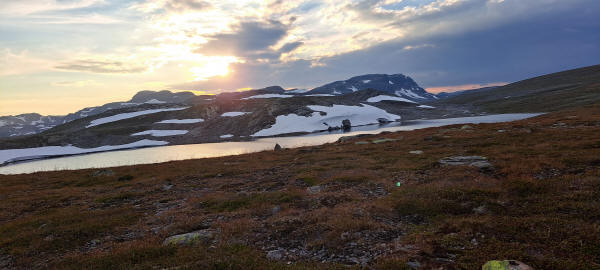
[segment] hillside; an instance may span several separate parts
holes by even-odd
[[[457,105],[441,106],[434,109],[419,107],[420,104],[388,93],[372,89],[367,89],[342,95],[333,96],[290,94],[279,86],[242,92],[226,93],[213,96],[200,96],[188,97],[184,100],[162,101],[179,93],[150,92],[141,92],[122,107],[115,107],[105,111],[106,105],[90,111],[90,115],[72,120],[37,134],[0,139],[0,150],[26,148],[73,145],[77,147],[90,148],[131,144],[144,140],[150,140],[152,145],[163,144],[185,144],[230,141],[243,141],[262,136],[274,136],[309,133],[339,127],[344,119],[350,120],[352,126],[371,124],[378,124],[380,120],[391,121],[473,115]],[[286,125],[287,119],[295,117],[296,125]]]
[[[589,106],[510,123],[454,126],[368,136],[327,145],[226,157],[94,170],[62,171],[0,177],[0,269],[138,269],[161,268],[208,269],[358,269],[362,265],[375,269],[408,269],[419,266],[423,269],[479,269],[486,260],[508,258],[522,261],[536,269],[595,269],[599,267],[600,181],[599,158],[600,106]],[[195,231],[192,238],[166,238]]]
[[[514,83],[484,91],[466,91],[462,94],[437,101],[438,104],[456,104],[469,105],[478,110],[490,113],[523,112],[544,112],[555,111],[567,108],[594,104],[600,101],[600,65],[596,65],[542,76]]]

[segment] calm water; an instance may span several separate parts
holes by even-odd
[[[410,121],[402,124],[394,123],[385,126],[373,125],[353,128],[351,132],[322,132],[301,136],[270,138],[266,138],[245,142],[229,142],[166,146],[88,154],[73,156],[47,159],[21,163],[0,167],[0,174],[12,174],[29,173],[41,171],[66,170],[110,167],[126,165],[145,164],[188,159],[216,157],[248,153],[274,149],[274,144],[279,143],[283,148],[288,148],[318,145],[337,141],[339,137],[360,134],[375,134],[387,131],[404,131],[455,124],[468,124],[504,122],[518,120],[536,116],[540,114],[504,114],[498,115],[443,119]]]

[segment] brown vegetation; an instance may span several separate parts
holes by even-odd
[[[473,125],[471,130],[454,126],[377,135],[356,139],[366,142],[380,137],[399,140],[376,144],[355,145],[356,141],[227,157],[112,168],[112,176],[93,176],[94,170],[62,171],[0,177],[0,265],[9,268],[101,269],[164,268],[179,266],[185,269],[348,269],[347,265],[380,269],[408,269],[407,262],[418,262],[423,268],[440,267],[447,269],[478,269],[485,261],[493,259],[513,259],[522,261],[537,269],[599,269],[600,262],[600,105],[575,110],[563,111],[519,122]],[[167,236],[211,228],[219,233],[212,243],[189,246],[162,246]],[[493,167],[445,166],[438,163],[441,158],[458,155],[486,156]],[[280,260],[268,259],[266,254],[275,250],[283,254]],[[423,150],[423,154],[408,154],[414,150]]]

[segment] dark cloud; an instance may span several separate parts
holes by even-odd
[[[117,61],[110,61],[88,60],[79,60],[71,62],[65,63],[54,67],[57,69],[73,71],[89,72],[94,73],[137,73],[145,71],[146,69],[145,67],[129,65],[125,63]]]
[[[292,42],[284,44],[279,50],[279,52],[284,53],[288,53],[295,50],[296,49],[304,44],[303,42],[299,41],[295,42]]]
[[[600,64],[600,20],[596,19],[600,11],[600,2],[595,0],[581,0],[575,2],[568,8],[547,7],[545,11],[525,16],[520,19],[512,18],[503,23],[487,26],[483,22],[481,27],[461,32],[457,31],[388,42],[365,49],[321,59],[322,66],[311,65],[310,61],[302,60],[284,63],[239,63],[232,66],[233,72],[227,77],[181,85],[185,89],[212,90],[230,90],[243,87],[262,87],[270,85],[281,85],[285,87],[313,87],[329,82],[367,73],[403,73],[412,77],[424,87],[490,83],[495,82],[512,82],[540,75],[589,65]]]
[[[287,35],[290,26],[274,20],[266,21],[246,21],[236,25],[231,33],[217,34],[209,37],[209,41],[196,50],[197,53],[201,53],[205,55],[233,55],[253,59],[268,56],[268,58],[279,58],[278,54],[270,48]]]

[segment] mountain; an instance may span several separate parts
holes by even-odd
[[[557,111],[563,109],[588,105],[600,102],[600,64],[541,76],[513,83],[486,91],[466,91],[459,95],[438,100],[435,104],[442,105],[468,105],[481,111],[491,113],[522,112],[542,112]]]
[[[138,106],[144,104],[183,103],[195,97],[196,97],[192,92],[180,92],[174,93],[166,90],[157,92],[156,91],[139,91],[131,100],[124,102],[114,102],[95,107],[89,107],[67,115],[49,116],[45,116],[35,113],[24,114],[13,116],[0,116],[0,138],[5,137],[11,137],[36,134],[52,128],[59,125],[83,118],[100,114],[106,111]]]
[[[474,89],[464,90],[460,90],[452,92],[441,92],[434,95],[439,99],[443,99],[451,97],[453,97],[464,94],[465,93],[471,93],[487,91],[492,90],[498,87],[499,86],[493,86],[489,87],[486,87]]]
[[[435,95],[427,92],[422,88],[411,78],[402,74],[395,74],[391,75],[383,74],[370,74],[353,77],[346,80],[333,82],[313,89],[306,94],[327,94],[338,95],[350,93],[366,89],[375,89],[404,98],[414,101],[426,101],[435,99]]]
[[[158,91],[160,92],[144,90],[137,93],[133,97],[129,102],[141,104],[142,103],[152,103],[156,104],[169,103],[183,103],[190,99],[197,97],[193,93],[189,92],[180,92],[174,93],[168,90]]]
[[[459,106],[442,106],[434,108],[379,90],[367,89],[342,95],[316,95],[292,94],[277,85],[265,88],[241,92],[223,93],[211,96],[197,96],[185,100],[181,103],[156,102],[160,98],[147,91],[131,100],[146,101],[145,103],[127,103],[127,107],[107,109],[107,105],[96,107],[101,109],[88,110],[89,115],[61,124],[37,134],[0,139],[0,149],[14,149],[53,146],[92,148],[107,146],[112,148],[128,145],[140,146],[140,143],[163,144],[171,145],[227,141],[241,141],[264,136],[275,136],[308,133],[336,128],[342,125],[342,120],[349,119],[352,126],[375,124],[382,122],[426,118],[456,117],[473,115]]]
[[[338,94],[326,94],[325,86],[309,92],[286,90],[278,86],[274,86],[246,91],[196,96],[191,93],[180,93],[143,91],[137,94],[128,102],[119,102],[88,108],[66,116],[42,116],[38,114],[4,117],[0,123],[5,128],[11,128],[29,136],[16,136],[0,139],[0,149],[15,149],[51,146],[88,148],[109,147],[113,149],[131,146],[170,145],[230,141],[242,141],[264,136],[277,136],[310,133],[339,127],[345,119],[351,120],[351,126],[374,124],[388,121],[449,118],[480,115],[490,113],[533,112],[544,112],[592,104],[600,102],[600,65],[542,76],[496,88],[467,91],[445,98],[435,99],[407,77],[400,75],[368,75],[356,77],[347,81],[346,85],[361,83],[379,85],[384,78],[388,79],[388,86],[399,84],[399,79],[389,80],[390,76],[400,78],[413,85],[410,92],[404,85],[403,91],[389,88],[383,90],[370,88]],[[42,132],[31,134],[33,126]],[[340,81],[330,84],[334,86],[345,83]],[[425,96],[429,98],[417,99],[414,95]]]

